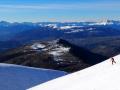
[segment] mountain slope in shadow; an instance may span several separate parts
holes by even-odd
[[[41,42],[37,41],[30,44],[25,45],[21,47],[11,50],[5,52],[0,54],[0,62],[5,63],[7,63],[21,65],[33,67],[43,68],[59,70],[70,72],[72,72],[80,70],[95,64],[100,62],[104,60],[106,60],[107,57],[97,54],[93,53],[86,49],[75,45],[68,42],[68,41],[61,39],[57,40]],[[42,47],[42,48],[39,47],[43,46]],[[43,47],[44,45],[44,49]]]

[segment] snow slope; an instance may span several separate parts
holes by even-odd
[[[62,76],[66,74],[65,72],[52,70],[42,69],[36,68],[32,68],[21,66],[9,64],[0,64],[0,90],[25,90],[39,84],[55,78]]]
[[[120,80],[120,55],[116,56],[114,58],[116,62],[116,64],[112,65],[111,59],[109,59],[103,62],[88,68],[81,71],[76,72],[72,74],[67,75],[47,82],[37,86],[30,89],[28,90],[120,90],[120,84],[119,86]]]

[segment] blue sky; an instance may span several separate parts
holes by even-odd
[[[22,22],[26,21],[31,22],[54,21],[81,21],[88,20],[105,19],[120,19],[119,17],[120,15],[120,0],[0,0],[0,20],[3,20],[13,22]]]

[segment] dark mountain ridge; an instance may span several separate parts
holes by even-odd
[[[39,42],[35,42],[31,44],[23,46],[24,47],[17,48],[4,53],[1,53],[0,56],[0,62],[5,63],[10,63],[15,64],[28,66],[32,67],[47,68],[59,70],[63,70],[68,72],[72,72],[77,71],[100,62],[106,59],[107,59],[107,57],[97,54],[93,53],[82,47],[77,46],[72,44],[65,40],[60,39],[60,40],[55,41]],[[45,45],[45,48],[39,48],[42,44]],[[31,47],[32,44],[32,49]]]

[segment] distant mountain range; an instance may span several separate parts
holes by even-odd
[[[17,64],[36,67],[50,68],[59,70],[63,70],[69,72],[71,72],[79,70],[95,64],[100,62],[110,57],[120,53],[120,21],[106,20],[108,21],[100,22],[49,22],[42,22],[34,23],[26,22],[20,23],[14,22],[16,23],[11,23],[3,21],[0,22],[0,61],[4,63],[8,63]],[[38,43],[44,42],[45,46],[47,45],[47,48],[43,49],[42,54],[41,51],[39,53],[40,46],[42,46]],[[69,52],[66,53],[66,47],[71,47]],[[31,47],[31,45],[33,49],[38,48],[38,50],[30,50],[32,49],[27,47]],[[61,50],[64,54],[63,56],[59,56],[58,54],[61,54]],[[59,42],[55,43],[53,41],[55,40],[59,40]],[[49,48],[51,50],[45,50]],[[57,54],[58,56],[53,57]],[[55,59],[57,61],[54,61],[54,57]],[[47,42],[51,42],[50,44]],[[63,46],[60,45],[63,44]],[[93,60],[91,61],[88,60]]]
[[[61,38],[64,39],[73,39],[84,38],[101,37],[115,36],[119,36],[120,34],[120,21],[108,20],[104,21],[92,22],[36,22],[38,23],[26,22],[20,23],[16,22],[12,23],[4,21],[1,21],[0,24],[0,45],[1,47],[0,52],[2,49],[2,51],[17,47],[26,43],[28,43],[32,41],[39,40],[52,40]],[[17,42],[14,44],[10,44],[7,42]]]
[[[9,63],[7,64],[0,64],[1,79],[0,80],[2,87],[0,87],[3,90],[3,89],[8,90],[12,88],[13,89],[17,90],[22,89],[26,89],[39,83],[43,83],[44,82],[58,77],[66,74],[65,72],[61,72],[61,71],[65,71],[70,73],[73,72],[78,71],[85,68],[89,67],[91,67],[87,69],[88,71],[97,68],[94,74],[86,73],[85,74],[90,76],[89,80],[93,75],[93,78],[95,74],[99,77],[101,77],[100,75],[103,75],[102,78],[104,79],[101,79],[103,84],[101,85],[105,86],[104,81],[106,76],[104,77],[104,72],[101,72],[101,70],[104,71],[106,66],[106,73],[107,71],[108,73],[107,68],[111,71],[116,71],[112,69],[114,69],[118,70],[118,67],[115,66],[115,68],[111,69],[112,64],[109,61],[101,62],[120,53],[120,21],[108,20],[100,22],[41,22],[35,23],[27,22],[19,23],[17,22],[11,23],[3,21],[0,22],[0,63]],[[86,86],[86,82],[82,83],[86,80],[86,77],[84,77],[82,82],[80,82],[84,89],[88,90],[89,87],[83,87]],[[78,77],[75,81],[76,83],[80,81],[78,75],[83,77],[83,74],[78,72],[79,73],[75,73],[75,77]],[[43,68],[47,68],[45,69],[39,69],[24,67],[25,66]],[[115,57],[117,61],[116,65],[118,65],[119,56]],[[9,65],[12,64],[22,65],[24,66]],[[64,84],[67,88],[70,86],[65,83]],[[67,79],[70,79],[70,78],[74,80],[71,75]],[[95,73],[100,70],[101,74]],[[76,88],[76,84],[75,85],[74,83],[73,88]],[[61,88],[57,87],[55,88],[61,90]],[[116,73],[111,76],[113,76],[117,75],[117,73]],[[63,77],[62,81],[66,79],[66,78]],[[47,69],[55,69],[53,70],[45,70]],[[92,82],[96,83],[96,80],[92,79],[95,80]],[[53,71],[55,70],[62,70],[60,71]],[[54,86],[53,82],[50,84]],[[115,81],[116,82],[118,78],[116,78]],[[69,80],[66,82],[68,83],[70,81]],[[94,65],[92,69],[91,66]],[[91,90],[95,89],[91,88]],[[87,84],[91,84],[91,81],[90,83]],[[109,88],[109,86],[106,87]],[[96,64],[99,63],[101,64]],[[74,77],[74,72],[73,75]]]

